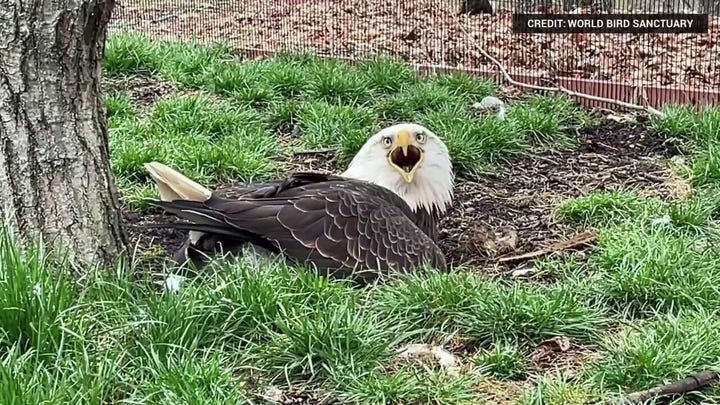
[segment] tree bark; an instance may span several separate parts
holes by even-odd
[[[110,167],[106,111],[101,92],[101,70],[108,24],[115,0],[0,0],[0,212],[5,217],[12,216],[15,228],[25,241],[40,236],[45,242],[62,244],[73,258],[106,264],[113,261],[127,247],[127,238],[123,230],[117,193]]]

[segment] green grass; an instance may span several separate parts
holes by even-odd
[[[525,103],[511,108],[508,114],[516,132],[522,134],[528,139],[536,144],[557,148],[574,146],[576,142],[574,136],[574,128],[592,125],[594,121],[587,113],[566,97],[554,95],[533,95],[527,99]]]
[[[600,235],[594,246],[583,255],[550,256],[533,262],[537,274],[528,279],[489,276],[474,268],[461,268],[450,274],[427,271],[379,286],[359,289],[269,261],[256,266],[246,261],[215,263],[175,294],[159,291],[149,278],[142,258],[115,269],[76,269],[59,250],[47,250],[42,243],[22,248],[5,228],[0,228],[0,390],[4,403],[193,403],[228,404],[249,401],[261,403],[260,395],[271,386],[359,404],[459,404],[492,403],[487,387],[522,386],[511,397],[520,404],[579,404],[659,384],[716,363],[720,353],[717,312],[720,308],[720,266],[717,221],[720,198],[719,110],[715,107],[696,114],[684,108],[669,108],[667,117],[651,120],[656,133],[681,140],[690,169],[682,173],[695,187],[689,199],[672,201],[644,197],[633,189],[592,193],[557,205],[554,219],[574,228],[595,227]],[[387,124],[408,120],[422,123],[445,139],[459,176],[472,179],[525,154],[551,148],[573,148],[575,130],[594,120],[565,97],[534,95],[508,105],[506,120],[479,116],[469,107],[484,96],[497,94],[497,85],[465,74],[422,76],[398,61],[376,58],[353,65],[303,54],[283,54],[271,59],[250,61],[226,47],[150,42],[142,37],[125,35],[109,38],[104,73],[110,81],[125,76],[145,76],[175,83],[179,91],[144,107],[123,90],[106,95],[112,166],[124,205],[144,211],[142,199],[156,193],[142,165],[152,159],[170,164],[209,187],[230,180],[266,179],[285,169],[283,159],[295,150],[335,148],[341,164],[346,164],[368,136]],[[394,363],[395,350],[408,343],[452,344],[461,341],[459,378],[437,367]],[[577,368],[557,364],[541,370],[530,357],[542,341],[562,337],[597,354]]]
[[[324,101],[317,101],[304,104],[296,119],[301,131],[302,148],[310,149],[323,149],[334,145],[339,151],[339,158],[344,162],[349,162],[355,154],[365,142],[369,135],[382,129],[377,123],[378,116],[368,107],[356,107],[330,104]]]
[[[606,357],[595,364],[588,372],[598,381],[607,386],[619,386],[638,390],[650,388],[666,379],[679,379],[698,370],[715,367],[720,353],[720,331],[717,312],[699,308],[684,310],[675,315],[660,315],[627,329],[621,339],[609,338],[602,343]]]
[[[714,252],[702,249],[702,243],[709,242],[704,238],[675,235],[664,229],[645,229],[636,225],[630,225],[616,229],[609,230],[603,234],[599,243],[601,250],[598,255],[592,258],[592,263],[598,272],[596,283],[599,292],[619,313],[628,312],[634,314],[648,314],[658,310],[672,312],[682,308],[698,306],[715,309],[720,303],[718,296],[717,284],[720,268]]]
[[[124,121],[136,117],[137,113],[136,109],[129,94],[120,92],[112,95],[108,97],[106,97],[105,102],[108,118],[110,122],[110,126],[113,126]]]
[[[171,165],[187,175],[201,182],[220,182],[235,179],[251,180],[272,174],[277,170],[276,158],[280,151],[270,132],[266,129],[261,115],[250,107],[235,105],[231,102],[200,95],[187,95],[161,100],[142,117],[129,115],[124,120],[116,115],[110,118],[110,139],[112,166],[125,196],[124,200],[137,208],[144,208],[140,203],[141,198],[148,195],[148,176],[142,164],[155,160]]]
[[[596,386],[584,381],[578,381],[575,375],[569,372],[555,371],[543,375],[538,378],[533,389],[526,392],[520,399],[519,403],[523,405],[580,405],[592,402],[603,396],[598,391]]]
[[[693,184],[698,185],[717,184],[720,180],[720,150],[720,110],[717,106],[713,107],[703,107],[699,113],[695,113],[691,108],[682,106],[673,106],[666,108],[664,117],[654,117],[651,124],[658,133],[680,140],[696,157],[693,163],[691,172]]]
[[[363,399],[384,397],[400,399],[436,398],[452,404],[474,397],[469,378],[454,380],[438,374],[434,384],[408,368],[390,374],[382,371],[398,344],[411,339],[400,320],[377,310],[367,292],[302,271],[298,273],[271,261],[257,268],[246,262],[217,263],[203,276],[185,282],[179,293],[160,293],[147,279],[138,280],[131,268],[122,267],[110,272],[102,269],[88,269],[81,285],[74,281],[62,250],[44,250],[41,243],[24,249],[5,227],[0,228],[0,300],[3,304],[0,321],[3,338],[0,342],[0,377],[3,381],[3,400],[13,404],[29,394],[38,401],[50,399],[78,403],[104,403],[116,400],[160,403],[197,402],[225,404],[258,394],[271,383],[286,388],[289,379],[325,392],[341,392],[341,396]],[[266,385],[254,388],[247,385],[250,376]],[[384,393],[375,392],[374,386],[380,386]]]
[[[583,226],[597,226],[601,224],[620,223],[632,220],[646,218],[658,212],[662,204],[660,200],[644,199],[631,190],[611,192],[593,192],[585,196],[563,202],[556,207],[555,214],[561,220]]]
[[[105,75],[109,77],[123,75],[139,75],[146,76],[155,74],[161,66],[163,62],[158,51],[158,46],[147,38],[143,36],[132,34],[126,35],[108,37],[106,46],[103,70]]]
[[[419,370],[415,368],[405,368],[391,374],[383,373],[369,373],[359,377],[348,378],[346,382],[336,388],[336,394],[338,398],[352,403],[373,404],[405,403],[420,404],[468,404],[483,403],[484,396],[472,386],[478,381],[466,376],[456,377],[449,376],[443,372]]]
[[[492,345],[491,349],[479,352],[473,360],[478,372],[488,376],[500,379],[523,379],[528,369],[529,363],[527,353],[519,345],[509,342],[503,341],[499,341]]]
[[[420,81],[420,77],[403,63],[391,58],[381,57],[377,57],[363,62],[359,65],[359,70],[363,79],[373,88],[379,93],[390,94],[398,92],[404,87],[414,85]],[[473,83],[478,83],[477,86],[489,85],[488,82],[481,82],[474,79]]]
[[[485,345],[500,339],[520,339],[532,343],[538,343],[544,339],[559,335],[571,336],[580,340],[591,340],[604,323],[603,310],[589,302],[584,301],[585,297],[563,287],[513,284],[509,285],[489,281],[485,278],[464,272],[449,275],[429,272],[422,277],[399,282],[390,288],[379,288],[378,306],[389,316],[402,316],[411,326],[434,333],[457,333],[476,345]]]
[[[119,35],[109,39],[105,69],[107,77],[142,75],[173,82],[182,89],[200,94],[200,104],[209,106],[219,103],[222,117],[212,120],[229,122],[261,137],[251,149],[258,150],[257,160],[267,161],[270,155],[264,141],[270,136],[299,130],[299,142],[291,146],[304,150],[336,148],[340,164],[347,164],[368,137],[381,127],[402,121],[414,121],[423,124],[444,138],[450,147],[453,160],[461,176],[472,177],[496,162],[549,144],[570,143],[573,125],[589,118],[565,98],[542,96],[533,97],[513,106],[506,121],[477,118],[470,109],[472,103],[499,91],[495,83],[465,74],[454,74],[423,77],[399,61],[378,57],[352,65],[343,61],[323,59],[304,54],[283,54],[270,59],[248,61],[224,45],[205,47],[193,43],[179,44],[152,42],[137,35]],[[209,165],[224,179],[227,175],[262,176],[273,172],[270,168],[251,162],[249,170],[238,167],[254,160],[246,154],[236,164],[217,151],[204,151],[187,138],[213,138],[216,128],[198,128],[208,119],[200,117],[198,126],[171,128],[167,143],[192,148],[188,156],[176,156],[154,142],[148,148],[146,139],[158,136],[145,135],[142,142],[126,142],[133,132],[156,134],[166,130],[166,124],[157,122],[157,113],[121,109],[122,95],[113,94],[107,99],[113,105],[111,127],[131,150],[123,151],[118,159],[116,174],[133,183],[141,161],[150,158],[162,158],[200,176],[198,165]],[[187,110],[183,119],[195,122],[198,106],[171,97],[159,103],[176,103]],[[238,149],[231,147],[228,152],[237,153]],[[137,195],[127,201],[138,201]],[[262,119],[251,119],[252,114]]]

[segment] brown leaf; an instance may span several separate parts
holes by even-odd
[[[540,343],[531,356],[531,360],[535,363],[541,363],[552,359],[559,353],[567,352],[572,346],[571,341],[566,337],[558,337],[552,339],[546,340]]]

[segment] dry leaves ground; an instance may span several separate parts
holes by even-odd
[[[496,73],[496,67],[476,50],[479,45],[515,73],[540,75],[545,78],[566,77],[607,80],[635,85],[666,85],[710,89],[720,89],[720,34],[717,17],[710,17],[709,34],[657,35],[624,34],[610,35],[567,34],[512,34],[511,13],[506,10],[495,15],[457,16],[458,1],[430,0],[251,1],[234,0],[215,3],[158,0],[153,2],[124,2],[116,8],[111,28],[117,32],[136,31],[164,39],[185,40],[192,38],[213,41],[229,41],[239,47],[266,51],[311,49],[322,54],[340,57],[363,58],[373,54],[392,55],[413,63],[488,70]]]

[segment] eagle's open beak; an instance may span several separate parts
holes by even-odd
[[[390,164],[400,173],[404,180],[408,183],[412,182],[416,171],[423,158],[423,154],[422,150],[411,143],[411,136],[409,132],[405,131],[400,131],[397,136],[394,148],[391,151],[388,157]]]

